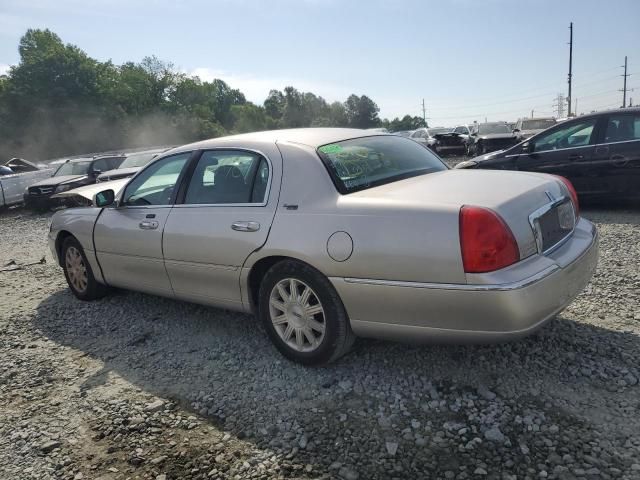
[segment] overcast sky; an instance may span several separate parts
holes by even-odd
[[[640,104],[640,0],[441,0],[435,1],[351,0],[94,0],[0,0],[0,73],[19,61],[16,45],[27,28],[50,28],[66,42],[75,44],[97,59],[119,63],[153,54],[205,79],[220,78],[244,92],[248,99],[261,104],[270,89],[289,85],[321,95],[330,101],[345,99],[350,93],[369,95],[380,107],[382,118],[405,114],[421,115],[424,97],[430,125],[451,125],[479,120],[514,120],[521,116],[553,114],[554,96],[567,90],[569,22],[574,21],[574,99],[578,99],[578,112],[620,106],[624,55],[629,56],[629,86],[637,89],[629,94]]]

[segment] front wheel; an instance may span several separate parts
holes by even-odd
[[[327,278],[312,267],[297,261],[287,260],[275,264],[266,274],[260,286],[259,301],[259,316],[271,340],[284,356],[294,361],[307,365],[319,365],[332,362],[348,352],[355,340],[346,311],[337,293]]]
[[[66,280],[70,289],[77,298],[88,301],[103,297],[107,292],[107,287],[96,281],[89,263],[82,247],[75,237],[70,236],[65,239],[62,248],[62,264]]]

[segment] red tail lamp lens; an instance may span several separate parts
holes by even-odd
[[[511,231],[502,218],[492,210],[485,208],[473,206],[463,206],[460,211],[459,218],[459,227],[461,251],[464,269],[465,273],[481,273],[494,271],[511,265],[519,261],[519,250],[515,239]]]

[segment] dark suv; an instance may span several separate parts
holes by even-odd
[[[558,124],[508,149],[481,156],[459,164],[454,168],[475,168],[517,170],[539,172],[560,175],[569,179],[582,199],[617,199],[640,198],[640,108],[628,108],[594,113],[574,118]]]
[[[54,194],[59,193],[82,186],[96,183],[96,178],[104,171],[110,170],[118,167],[125,157],[121,155],[110,156],[88,157],[70,159],[61,165],[56,171],[53,176],[31,185],[25,193],[24,198],[27,207],[42,210],[57,206],[65,205],[66,199],[51,198]]]

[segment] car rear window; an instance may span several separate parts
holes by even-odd
[[[326,167],[339,193],[346,194],[415,176],[427,174],[448,169],[446,165],[428,149],[408,138],[391,135],[371,136],[342,141],[321,146],[316,150]]]

